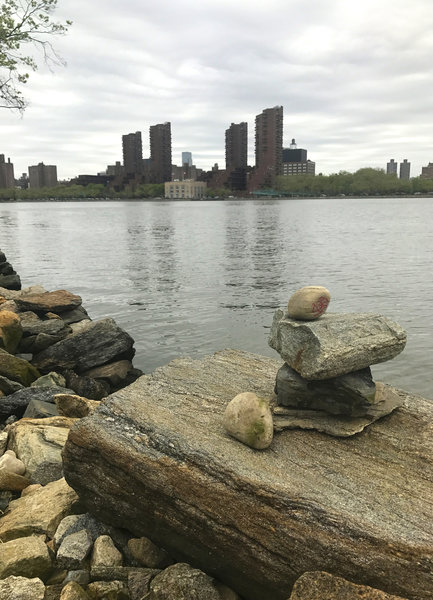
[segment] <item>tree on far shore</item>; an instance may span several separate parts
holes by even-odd
[[[20,89],[29,79],[29,71],[35,71],[39,68],[35,58],[22,49],[23,45],[29,44],[41,51],[44,62],[50,67],[54,65],[62,65],[66,64],[53,47],[51,40],[52,36],[65,34],[72,23],[68,20],[63,23],[54,21],[52,17],[57,5],[57,0],[3,0],[0,5],[0,108],[15,109],[22,113],[26,109],[27,103]]]

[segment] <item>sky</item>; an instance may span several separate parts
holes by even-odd
[[[231,123],[248,122],[249,164],[253,165],[255,116],[264,109],[278,105],[284,106],[284,148],[295,138],[299,147],[308,149],[308,158],[316,162],[316,173],[353,172],[362,167],[384,168],[391,157],[400,162],[407,157],[412,166],[411,176],[419,176],[422,167],[433,160],[433,3],[429,0],[194,0],[58,0],[55,20],[71,19],[73,23],[67,35],[53,39],[53,45],[68,65],[50,70],[38,55],[40,67],[23,89],[29,105],[23,116],[0,108],[0,151],[14,163],[16,177],[38,162],[57,165],[59,180],[99,172],[122,158],[122,134],[142,131],[144,157],[149,157],[149,125],[171,121],[173,164],[181,164],[181,151],[191,151],[195,165],[208,171],[215,163],[225,167],[225,131]]]

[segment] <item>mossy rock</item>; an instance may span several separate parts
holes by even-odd
[[[26,360],[16,357],[2,349],[0,349],[0,375],[4,376],[13,381],[16,381],[27,387],[34,381],[41,376],[38,370]]]

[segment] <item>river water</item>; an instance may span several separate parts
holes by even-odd
[[[298,288],[307,285],[323,285],[331,291],[330,312],[378,312],[398,322],[408,331],[408,343],[403,353],[393,360],[372,368],[374,378],[391,383],[401,388],[433,398],[433,343],[431,309],[433,305],[433,200],[426,198],[393,198],[339,199],[313,199],[197,201],[138,201],[0,203],[0,247],[21,277],[23,286],[42,284],[48,290],[63,288],[80,295],[92,319],[111,316],[135,338],[136,356],[133,363],[146,373],[180,355],[198,357],[229,347],[279,357],[266,343],[275,308],[286,305],[289,297]]]

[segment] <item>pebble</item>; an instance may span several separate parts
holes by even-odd
[[[325,287],[319,286],[306,286],[296,291],[290,298],[288,304],[288,316],[294,319],[305,320],[314,320],[320,317],[326,310],[329,304],[331,298],[330,293]]]

